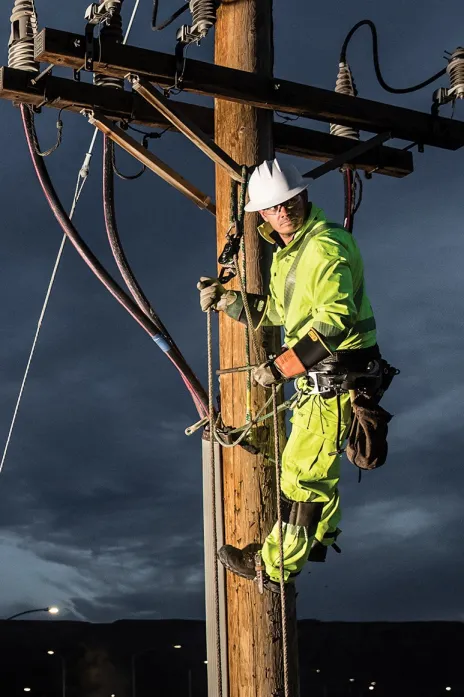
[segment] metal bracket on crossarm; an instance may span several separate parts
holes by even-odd
[[[381,145],[393,137],[390,132],[386,132],[377,135],[370,139],[360,143],[346,152],[340,154],[323,164],[309,171],[303,175],[304,178],[317,179],[329,172],[343,166],[351,163],[359,157],[369,151]]]
[[[94,32],[96,26],[104,22],[110,22],[119,3],[115,2],[112,3],[104,0],[101,4],[93,3],[86,9],[85,18],[87,22],[85,30],[85,57],[84,70],[93,72],[94,56]]]

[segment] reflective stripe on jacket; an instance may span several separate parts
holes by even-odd
[[[365,291],[363,263],[359,249],[352,235],[334,223],[328,223],[322,210],[312,205],[309,215],[291,243],[284,248],[278,248],[273,257],[268,301],[262,324],[269,325],[283,325],[285,332],[285,344],[290,348],[313,328],[325,337],[331,350],[366,348],[376,343],[375,321],[370,303]],[[259,229],[263,235],[265,224]]]

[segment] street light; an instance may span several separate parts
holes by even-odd
[[[58,607],[54,606],[50,606],[50,607],[34,609],[32,610],[28,610],[18,613],[17,613],[5,619],[8,620],[12,620],[18,617],[28,614],[42,612],[46,612],[52,615],[57,615],[60,611]]]
[[[59,654],[58,654],[53,650],[48,650],[47,653],[48,655],[53,656],[55,655],[60,659],[61,663],[61,675],[62,681],[61,679],[62,689],[62,697],[66,697],[66,664],[64,658]]]

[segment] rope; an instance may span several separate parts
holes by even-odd
[[[58,270],[63,254],[67,236],[63,235],[58,251],[50,279],[31,348],[15,406],[0,465],[0,474],[2,473],[15,426],[26,383],[38,341],[44,318],[46,313]],[[73,200],[69,215],[70,221],[73,218],[76,208],[89,174],[90,170],[90,164],[98,132],[98,128],[95,128],[90,145],[78,174]],[[123,43],[127,42],[140,1],[136,0],[132,16]],[[34,1],[33,7],[37,24],[37,15]],[[59,141],[62,133],[62,126],[61,131],[58,127]],[[59,147],[59,142],[55,147]],[[45,156],[42,152],[40,156]]]
[[[135,2],[132,14],[128,24],[125,36],[123,42],[124,46],[126,44],[130,34],[140,3],[140,0],[135,0]]]
[[[208,388],[209,410],[210,454],[211,494],[212,507],[213,539],[213,549],[217,551],[218,547],[217,520],[216,487],[215,437],[215,428],[213,370],[213,351],[212,328],[212,311],[210,308],[207,314],[207,333],[208,355]],[[222,697],[222,666],[221,633],[220,603],[219,590],[218,559],[216,554],[214,554],[214,584],[215,606],[216,634],[216,655],[217,661],[218,697]]]
[[[246,422],[250,422],[252,419],[252,401],[251,390],[252,386],[251,371],[248,371],[246,375]],[[244,295],[246,295],[247,281],[246,272],[247,274],[246,265],[246,250],[243,235],[241,241],[242,265],[242,269],[243,287],[245,291]],[[250,334],[250,326],[247,320],[247,324],[245,328],[245,357],[247,366],[251,365]],[[253,328],[251,325],[251,333],[253,333]],[[236,262],[236,268],[238,268],[238,264]]]
[[[277,393],[277,385],[272,385],[273,418],[274,430],[274,454],[276,471],[277,511],[278,518],[279,538],[280,570],[280,587],[281,609],[282,639],[283,666],[284,676],[284,696],[289,697],[289,679],[288,646],[287,617],[286,608],[286,590],[284,574],[283,526],[282,517],[281,492],[281,475],[280,452],[278,414]]]
[[[63,235],[54,265],[44,301],[39,318],[35,334],[28,359],[15,406],[0,465],[0,474],[2,473],[16,422],[23,394],[42,326],[58,270],[63,254],[66,241],[66,235]],[[72,219],[86,179],[80,184],[81,173],[80,171],[76,186],[70,213],[70,219]]]
[[[258,412],[254,420],[248,423],[245,427],[241,427],[233,431],[233,433],[243,431],[240,436],[237,440],[231,443],[224,442],[216,430],[215,437],[222,447],[227,448],[232,448],[238,446],[246,437],[251,431],[254,426],[261,420],[259,418],[272,401],[272,397],[267,400],[267,402],[263,406]]]
[[[237,203],[237,186],[235,182],[232,183],[231,202],[231,224],[235,224],[237,228],[237,234],[240,238],[241,242],[242,262],[242,271],[241,271],[237,253],[233,258],[236,273],[239,283],[241,296],[247,321],[246,330],[246,352],[247,366],[251,366],[250,343],[250,338],[253,345],[256,360],[259,361],[259,352],[256,335],[254,329],[247,295],[246,284],[246,252],[244,238],[244,221],[246,193],[248,177],[247,172],[245,165],[242,169],[242,181],[240,187],[240,196]],[[251,392],[251,372],[248,376],[250,392]]]

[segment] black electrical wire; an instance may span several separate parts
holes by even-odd
[[[354,192],[353,179],[353,173],[351,169],[347,167],[344,172],[344,183],[345,205],[344,224],[344,228],[351,233],[353,232],[354,217],[353,196]]]
[[[64,232],[77,251],[95,275],[115,298],[148,334],[170,359],[174,359],[174,350],[170,347],[166,337],[159,330],[153,321],[137,306],[112,277],[80,236],[69,217],[55,191],[43,159],[35,152],[39,146],[35,129],[33,115],[28,106],[21,104],[21,113],[27,141],[34,167],[43,191],[52,211]],[[187,364],[182,366],[181,374],[186,375],[197,393],[195,403],[201,417],[205,416],[208,412],[208,398],[205,391]]]
[[[164,29],[174,22],[175,20],[189,8],[189,2],[187,2],[183,5],[177,10],[167,19],[163,22],[157,25],[157,18],[159,6],[159,0],[153,0],[152,25],[152,31],[160,31]]]
[[[105,224],[110,245],[114,258],[122,277],[132,296],[139,307],[153,322],[159,331],[166,339],[172,350],[169,357],[179,370],[189,391],[196,405],[198,401],[194,385],[184,371],[184,366],[187,365],[185,359],[158,315],[153,308],[137,280],[124,251],[119,233],[115,208],[114,183],[114,142],[105,134],[103,150],[103,200]],[[194,376],[197,383],[198,379]]]
[[[104,134],[103,157],[103,200],[105,224],[111,249],[118,268],[131,294],[139,307],[154,323],[160,332],[168,337],[168,332],[155,312],[135,276],[129,263],[121,242],[116,218],[114,192],[114,143],[108,136]]]
[[[112,154],[112,168],[114,173],[121,179],[125,181],[134,181],[138,179],[145,173],[147,169],[146,165],[142,165],[140,171],[132,175],[127,175],[122,173],[118,168],[116,162],[116,158],[114,146],[111,148]]]
[[[357,213],[362,203],[363,195],[363,182],[358,172],[356,170],[355,173],[354,193],[359,186],[359,191],[357,195],[357,200],[354,204],[353,217]]]
[[[421,89],[427,86],[446,74],[446,67],[428,79],[416,85],[405,88],[395,88],[388,85],[383,78],[380,68],[378,46],[378,36],[375,24],[370,20],[363,20],[354,25],[346,37],[343,44],[340,55],[340,63],[346,63],[346,54],[348,45],[355,32],[362,26],[368,26],[371,31],[373,43],[373,56],[375,72],[378,81],[382,88],[391,93],[396,94],[404,94],[413,92]]]

